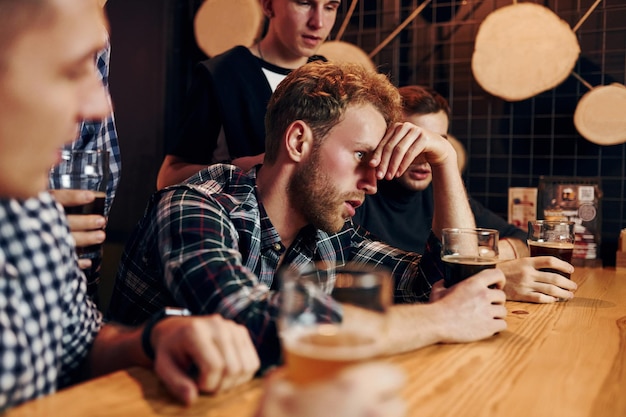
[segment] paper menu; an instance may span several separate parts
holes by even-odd
[[[527,231],[528,227],[528,222],[537,219],[537,188],[529,187],[510,187],[508,193],[508,223],[512,224],[521,229]]]

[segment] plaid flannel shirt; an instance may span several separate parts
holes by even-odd
[[[195,314],[217,313],[247,326],[264,366],[278,363],[280,352],[276,326],[279,300],[275,275],[279,267],[280,256],[286,251],[283,265],[305,266],[315,261],[323,260],[342,264],[351,261],[383,265],[392,271],[395,283],[395,301],[405,303],[427,301],[432,283],[443,276],[439,257],[440,243],[432,236],[424,256],[399,250],[372,239],[368,233],[347,221],[340,233],[328,234],[309,226],[302,229],[289,249],[285,248],[257,196],[256,185],[256,168],[246,173],[232,165],[209,166],[182,184],[169,187],[154,194],[143,217],[131,237],[123,254],[108,313],[110,319],[129,324],[141,323],[163,306],[172,305],[187,307]]]

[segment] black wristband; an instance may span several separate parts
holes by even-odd
[[[152,315],[146,322],[142,331],[141,340],[143,350],[146,356],[151,360],[155,360],[155,353],[151,341],[151,334],[154,327],[158,322],[168,317],[183,316],[190,316],[191,312],[187,309],[183,308],[170,307],[166,307],[161,309]]]

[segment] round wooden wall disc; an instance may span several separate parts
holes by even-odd
[[[357,46],[353,44],[341,41],[325,41],[320,47],[317,53],[325,57],[330,61],[339,62],[347,62],[360,64],[371,70],[376,71],[376,68],[373,62],[365,52]]]
[[[262,29],[264,17],[261,6],[260,0],[205,0],[196,13],[194,23],[196,41],[199,47],[207,56],[212,57],[238,45],[251,46],[259,36]]]
[[[583,137],[592,142],[601,145],[614,145],[626,142],[626,86],[616,83],[606,86],[595,87],[584,95],[578,102],[574,115],[574,123],[577,130]]]
[[[546,7],[532,3],[519,3],[497,9],[487,16],[479,28],[475,42],[475,47],[472,59],[472,71],[477,82],[488,92],[509,101],[517,101],[526,99],[555,87],[564,81],[571,73],[580,53],[580,47],[574,33],[568,24]]]

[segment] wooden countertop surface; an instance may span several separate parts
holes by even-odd
[[[403,368],[408,376],[403,395],[408,405],[408,416],[424,416],[588,417],[626,417],[626,272],[600,268],[578,268],[572,277],[580,286],[575,299],[565,302],[544,305],[508,302],[508,330],[492,338],[474,343],[453,345],[436,345],[385,359]],[[91,416],[147,417],[152,416],[252,416],[261,393],[261,380],[255,380],[232,391],[214,396],[204,395],[191,407],[185,407],[173,400],[150,370],[134,368],[87,382],[45,398],[30,402],[7,412],[5,417],[38,416],[54,417]]]

